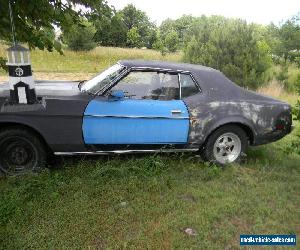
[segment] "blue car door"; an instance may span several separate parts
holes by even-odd
[[[115,98],[99,96],[92,100],[86,108],[83,119],[83,135],[85,144],[89,145],[110,144],[186,144],[188,139],[189,123],[189,116],[187,108],[184,102],[179,99],[179,87],[177,74],[173,74],[149,71],[144,72],[138,71],[132,71],[124,78],[117,83],[110,91],[122,91],[128,97],[120,98]]]

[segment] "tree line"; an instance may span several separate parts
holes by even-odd
[[[10,0],[13,8],[14,23],[16,30],[16,39],[20,42],[25,42],[32,48],[46,49],[50,51],[56,50],[63,54],[63,45],[73,50],[89,50],[97,46],[133,47],[154,49],[158,50],[163,54],[175,52],[179,50],[183,51],[183,61],[193,63],[205,65],[221,70],[232,80],[242,86],[255,89],[268,80],[268,71],[273,62],[283,65],[280,77],[285,80],[285,65],[290,62],[294,62],[300,66],[300,17],[299,13],[288,20],[278,25],[272,24],[266,26],[250,23],[240,19],[227,18],[220,16],[204,16],[196,17],[185,15],[175,20],[167,19],[157,26],[145,13],[130,3],[121,10],[117,11],[104,0],[71,0],[67,1],[57,0],[48,1],[44,0],[31,1],[21,0]],[[0,40],[11,41],[10,21],[8,9],[8,0],[0,0]],[[61,30],[61,34],[58,38],[54,32]],[[4,59],[0,59],[0,64],[4,65]],[[84,8],[75,8],[79,5]]]

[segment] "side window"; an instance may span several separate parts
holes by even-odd
[[[126,96],[133,99],[143,99],[164,100],[168,100],[179,99],[179,89],[178,74],[172,74],[159,72],[147,71],[132,71],[126,76],[117,83],[110,91],[119,90],[124,91]]]
[[[181,97],[183,98],[191,96],[196,94],[199,93],[199,90],[195,83],[190,75],[186,74],[180,74],[181,92]]]

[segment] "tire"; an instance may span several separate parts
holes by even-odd
[[[219,128],[212,133],[208,138],[201,151],[201,155],[203,159],[209,162],[214,163],[221,166],[225,165],[229,163],[236,163],[240,162],[242,157],[244,156],[248,146],[248,140],[246,132],[243,129],[236,125],[226,125]]]
[[[47,156],[44,143],[33,133],[28,130],[20,128],[13,128],[0,131],[0,170],[6,175],[17,175],[24,174],[30,172],[39,172],[46,164],[46,158]]]

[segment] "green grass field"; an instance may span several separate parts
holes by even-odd
[[[104,47],[98,47],[93,50],[86,52],[75,52],[67,50],[64,51],[64,55],[61,55],[57,52],[52,52],[37,50],[31,51],[32,68],[36,77],[39,78],[48,78],[52,79],[53,74],[64,78],[76,79],[79,73],[80,76],[85,75],[89,76],[99,72],[111,65],[115,64],[118,60],[125,59],[137,59],[156,60],[179,61],[182,56],[180,52],[163,56],[158,51],[137,49]],[[6,46],[0,44],[0,57],[6,57]],[[6,74],[4,70],[0,71],[0,75],[4,76]]]
[[[0,249],[239,249],[239,234],[295,234],[300,235],[300,156],[293,152],[292,142],[296,139],[295,134],[300,133],[300,125],[295,122],[296,128],[292,134],[275,143],[250,149],[245,164],[228,166],[224,168],[212,167],[202,162],[196,154],[142,155],[59,158],[59,163],[50,169],[45,169],[41,174],[6,178],[0,178]],[[32,52],[33,68],[39,74],[54,73],[94,73],[121,58],[163,59],[156,51],[151,51],[105,48],[97,48],[94,52],[82,53],[67,52],[64,57],[46,52],[36,51]],[[278,98],[294,103],[298,96],[279,92]],[[192,228],[198,233],[194,237],[184,233],[184,228]],[[168,60],[180,61],[180,54],[166,56]],[[0,55],[5,53],[0,48]]]

